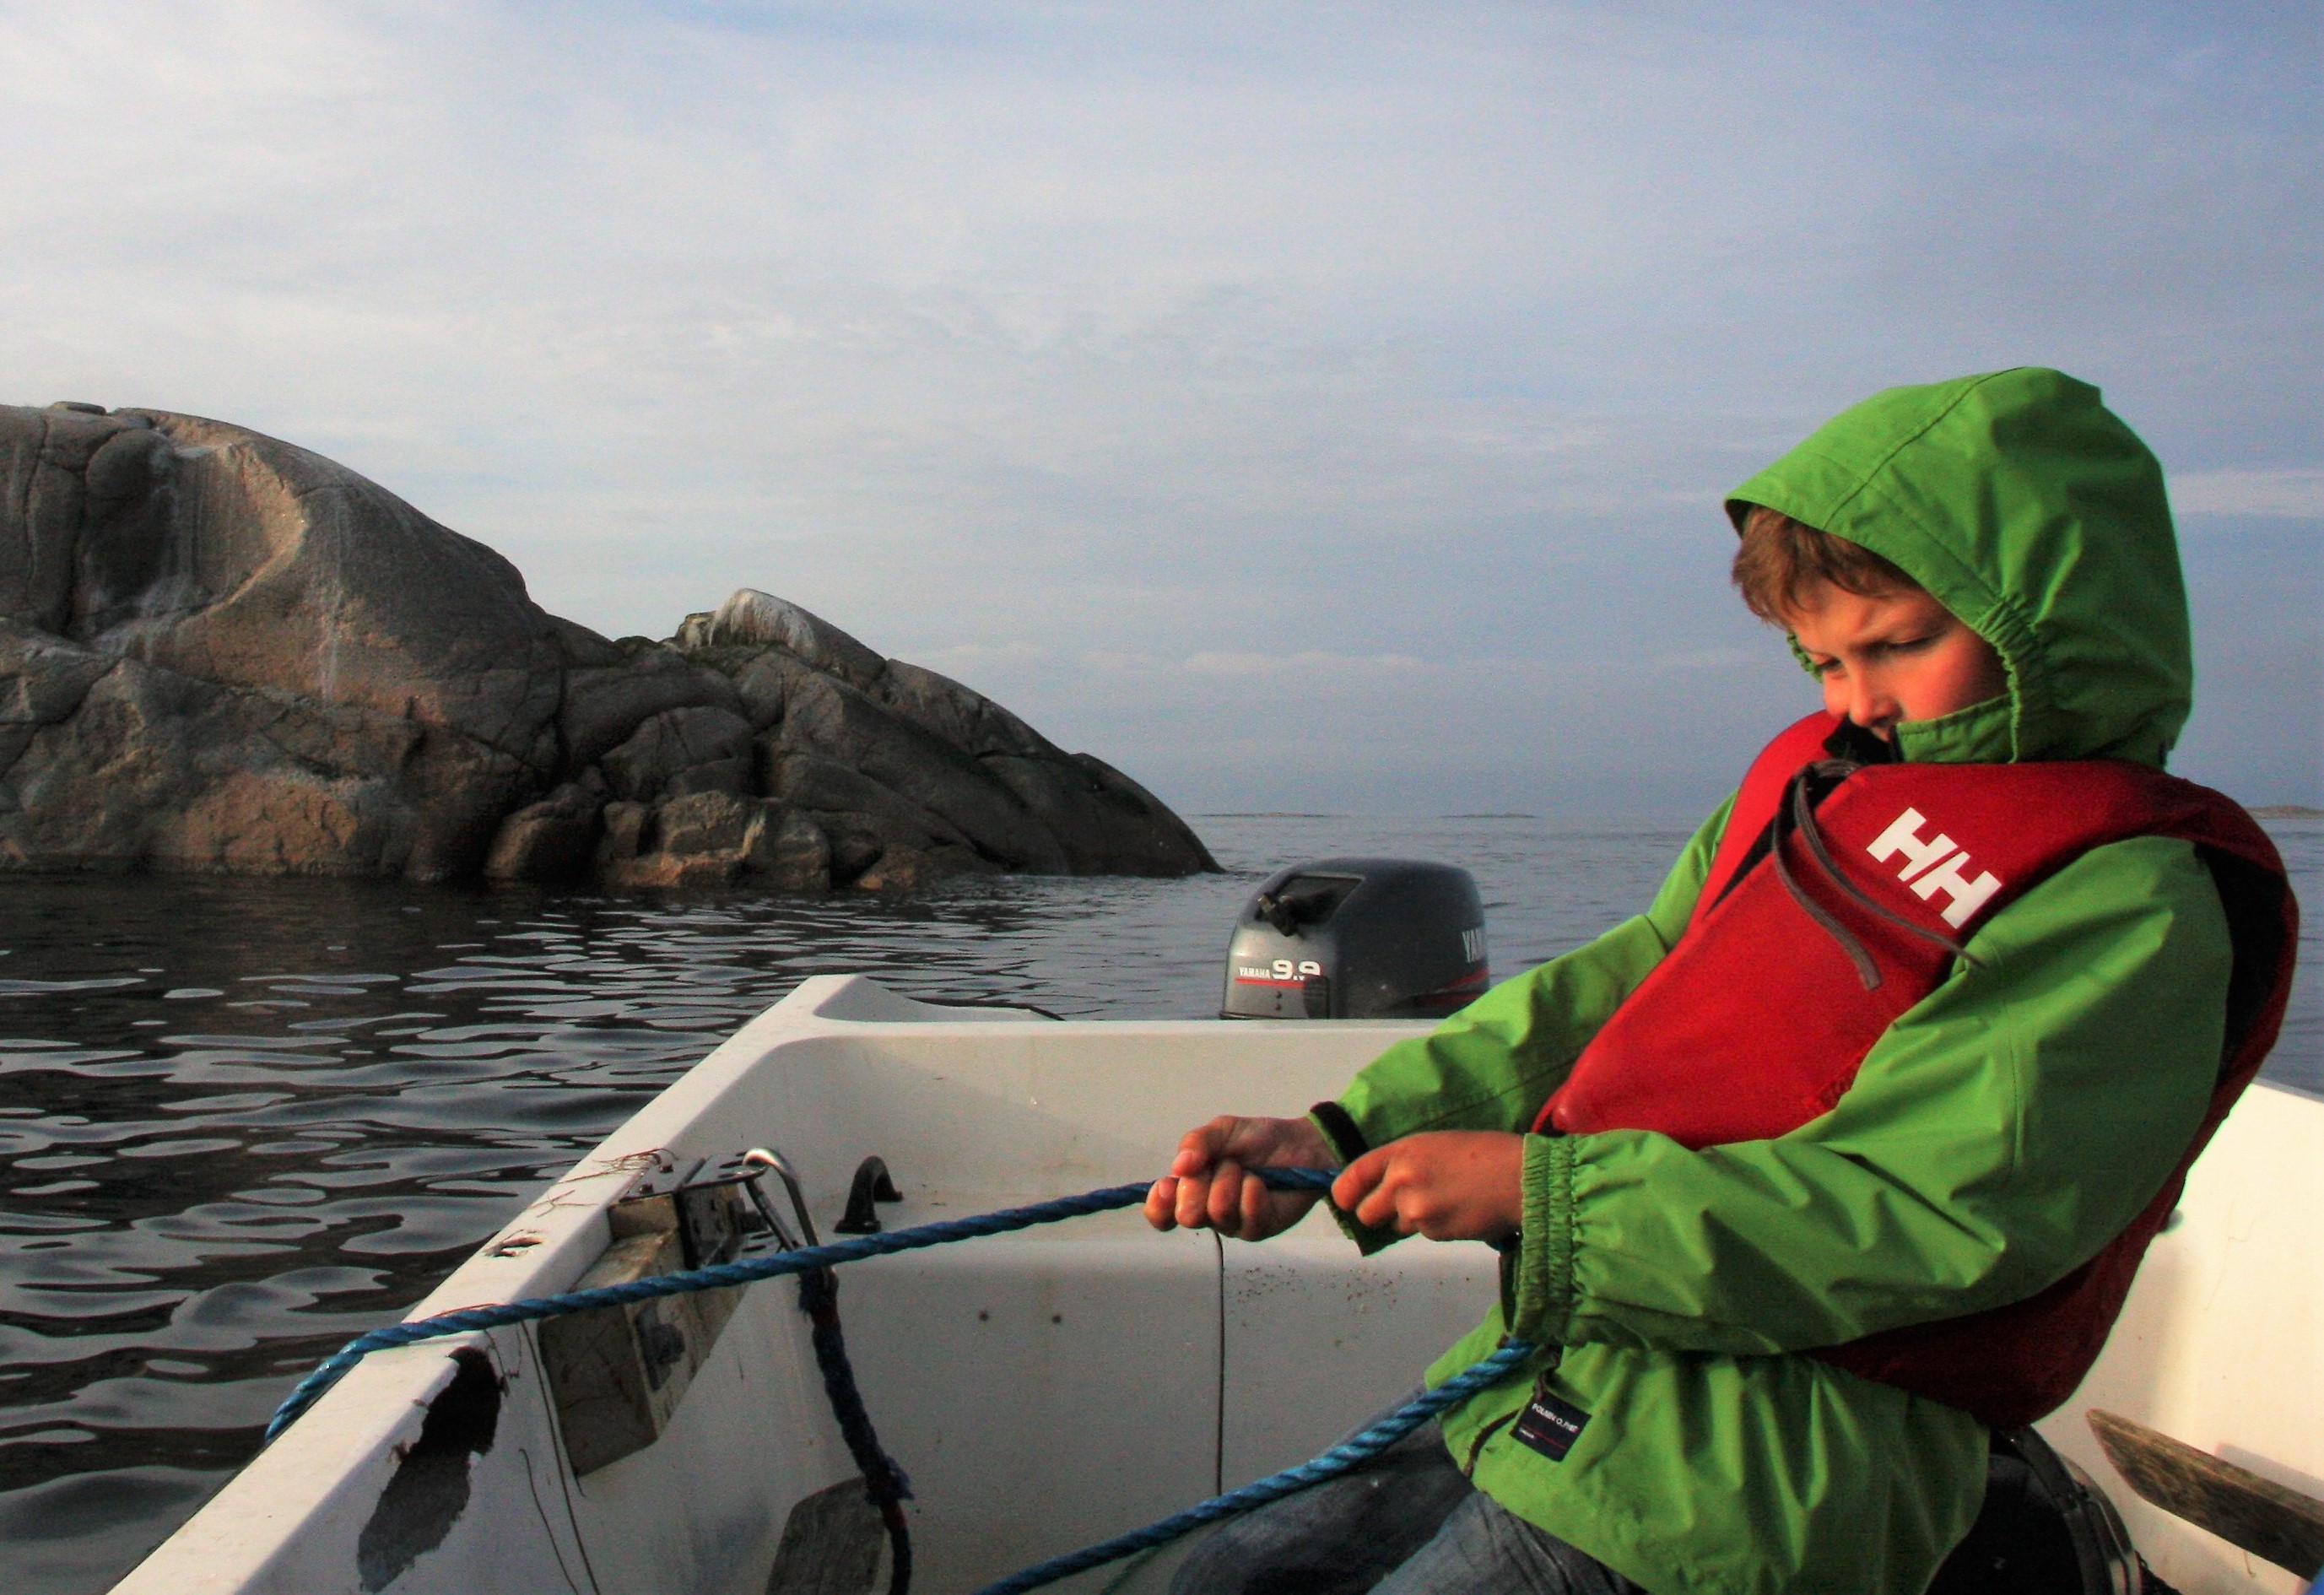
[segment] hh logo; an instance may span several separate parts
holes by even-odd
[[[1958,929],[2000,889],[2002,882],[1989,872],[1980,872],[1973,880],[1966,875],[1971,865],[1969,854],[1941,832],[1924,843],[1919,833],[1926,819],[1918,810],[1908,807],[1866,850],[1874,860],[1885,862],[1902,853],[1905,859],[1898,878],[1925,901],[1941,889],[1951,900],[1941,916],[1949,926]]]

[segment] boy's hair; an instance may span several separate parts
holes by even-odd
[[[1892,562],[1857,544],[1820,530],[1764,505],[1751,505],[1742,524],[1739,547],[1731,567],[1731,577],[1749,610],[1762,620],[1780,625],[1801,607],[1800,599],[1810,585],[1822,581],[1848,592],[1866,595],[1920,590],[1920,585]]]

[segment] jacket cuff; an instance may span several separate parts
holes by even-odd
[[[1573,1169],[1578,1143],[1573,1136],[1525,1136],[1522,1179],[1523,1222],[1509,1325],[1511,1335],[1543,1344],[1563,1344],[1572,1312],[1574,1249]]]
[[[1314,1104],[1307,1114],[1336,1153],[1342,1168],[1372,1149],[1362,1131],[1348,1111],[1337,1102],[1329,1100]]]
[[[1333,1148],[1342,1167],[1371,1149],[1352,1116],[1338,1102],[1325,1102],[1312,1107],[1307,1117]],[[1404,1238],[1391,1228],[1376,1228],[1361,1224],[1339,1208],[1327,1193],[1323,1201],[1339,1226],[1366,1257]]]

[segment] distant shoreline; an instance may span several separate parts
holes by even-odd
[[[1344,814],[1305,811],[1214,811],[1197,813],[1190,817],[1200,819],[1354,819],[1367,817]],[[2324,819],[2324,808],[2295,804],[2249,806],[2246,811],[2258,819]],[[1546,817],[1537,813],[1517,811],[1453,813],[1434,817],[1448,821],[1522,820],[1537,821]]]
[[[1362,817],[1342,814],[1300,811],[1213,811],[1195,814],[1191,817],[1204,819],[1275,818],[1297,819],[1344,819]],[[1461,813],[1432,817],[1446,820],[1538,820],[1545,816],[1536,813],[1517,811],[1499,811],[1495,812]]]

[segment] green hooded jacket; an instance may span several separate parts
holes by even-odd
[[[1952,975],[1889,1028],[1833,1111],[1783,1137],[1691,1150],[1653,1131],[1526,1137],[1522,1239],[1505,1264],[1502,1305],[1430,1370],[1433,1384],[1470,1365],[1510,1333],[1545,1347],[1531,1367],[1445,1415],[1453,1455],[1494,1499],[1655,1592],[1922,1591],[1982,1501],[1987,1435],[1969,1415],[1797,1354],[1883,1330],[1991,1307],[2034,1295],[2095,1253],[2145,1204],[2176,1165],[2200,1120],[2219,1065],[2230,951],[2224,910],[2206,869],[2185,842],[2144,837],[2091,850],[1984,924]],[[1885,392],[1841,414],[1733,493],[1730,514],[1761,503],[1880,553],[1994,644],[2008,669],[2008,696],[1895,731],[1904,758],[1967,763],[2109,756],[2161,765],[2189,711],[2192,679],[2185,602],[2160,466],[2090,387],[2051,370],[2022,369]],[[1723,832],[1725,804],[1690,841],[1648,910],[1580,949],[1497,987],[1426,1037],[1393,1046],[1357,1076],[1340,1102],[1369,1147],[1431,1129],[1526,1130],[1591,1037],[1680,936]],[[1589,1415],[1568,1454],[1554,1462],[1511,1432],[1536,1384]],[[1369,1250],[1395,1238],[1351,1229]]]

